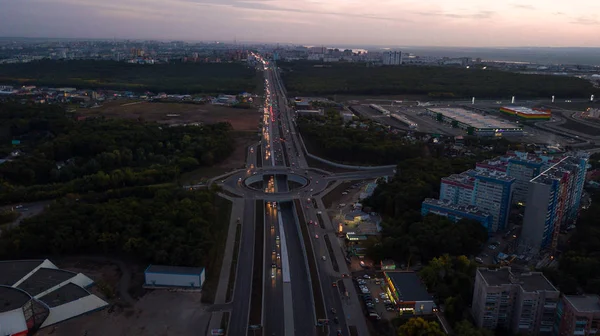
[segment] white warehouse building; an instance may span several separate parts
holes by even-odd
[[[145,279],[145,287],[174,287],[193,288],[200,289],[204,283],[205,277],[205,269],[197,267],[163,266],[162,265],[149,265],[144,273]]]

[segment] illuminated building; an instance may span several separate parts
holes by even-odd
[[[429,315],[434,313],[437,309],[431,294],[429,294],[425,285],[416,273],[411,271],[384,271],[384,275],[386,283],[386,292],[391,300],[396,306],[400,315]]]

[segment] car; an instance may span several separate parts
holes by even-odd
[[[379,303],[379,299],[377,298],[373,299],[375,300],[375,303]]]
[[[318,234],[315,234],[315,239],[318,239],[319,238]]]
[[[313,224],[313,221],[311,220],[310,219],[308,223],[310,224]]]
[[[277,259],[281,259],[281,257],[279,253],[277,253]]]
[[[343,335],[341,329],[338,329],[337,332],[337,336],[342,336]]]
[[[348,195],[348,192],[344,191],[343,193],[342,191],[342,195]]]
[[[318,210],[320,211],[317,211],[317,214],[320,214],[318,215],[322,214],[322,211]]]
[[[325,261],[326,261],[326,257],[324,256],[322,256],[322,260]]]
[[[331,312],[334,314],[336,314],[336,309],[335,308],[331,308]]]
[[[334,319],[334,323],[339,324],[339,320],[337,316],[335,316]]]
[[[333,282],[332,285],[333,287],[337,287],[337,282]]]
[[[371,277],[367,274],[366,273],[363,277],[366,279],[370,279]]]

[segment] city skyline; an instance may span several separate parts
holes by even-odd
[[[353,0],[307,0],[301,1],[273,0],[176,0],[167,2],[158,0],[131,0],[123,1],[109,0],[98,2],[87,0],[26,0],[22,1],[0,0],[0,36],[18,37],[139,39],[249,41],[306,44],[330,44],[398,46],[405,45],[417,46],[520,47],[528,46],[569,47],[600,47],[597,31],[600,27],[600,17],[588,13],[600,13],[600,3],[578,0],[574,3],[534,0],[525,5],[516,2],[498,3],[470,0],[448,3],[438,0],[421,3],[410,0],[382,0],[369,2]]]

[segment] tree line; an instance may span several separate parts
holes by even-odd
[[[348,95],[387,95],[410,94],[427,95],[434,99],[469,98],[473,96],[481,98],[509,98],[514,95],[521,97],[549,97],[553,95],[564,97],[587,97],[600,91],[588,81],[579,78],[562,76],[542,75],[532,75],[494,70],[470,69],[458,67],[407,66],[387,67],[374,67],[364,64],[348,63],[328,64],[328,67],[315,67],[315,62],[278,62],[278,66],[282,69],[282,76],[289,94],[299,96],[344,94]]]
[[[182,173],[204,166],[210,166],[227,158],[233,152],[232,127],[227,122],[200,126],[184,126],[170,127],[154,123],[100,118],[76,122],[60,108],[46,105],[15,105],[8,103],[0,105],[0,120],[3,126],[0,132],[0,137],[5,144],[15,139],[20,141],[20,145],[4,145],[4,152],[20,151],[0,165],[0,202],[29,201],[59,197],[68,193],[98,192],[118,188],[172,182]]]
[[[26,219],[17,227],[6,231],[0,237],[0,258],[5,259],[46,257],[52,255],[94,254],[98,253],[131,258],[150,263],[187,266],[210,266],[220,242],[219,236],[226,225],[222,225],[223,216],[220,215],[218,207],[225,207],[222,200],[212,191],[187,191],[177,188],[159,188],[137,187],[124,192],[114,192],[92,197],[77,199],[68,197],[59,199],[53,203],[40,215]]]
[[[257,79],[257,73],[255,69],[240,63],[179,63],[146,65],[142,64],[132,64],[125,62],[89,60],[42,60],[34,62],[0,65],[0,82],[54,87],[64,86],[91,89],[106,89],[141,92],[145,91],[188,94],[197,93],[228,93],[251,92],[263,83]]]

